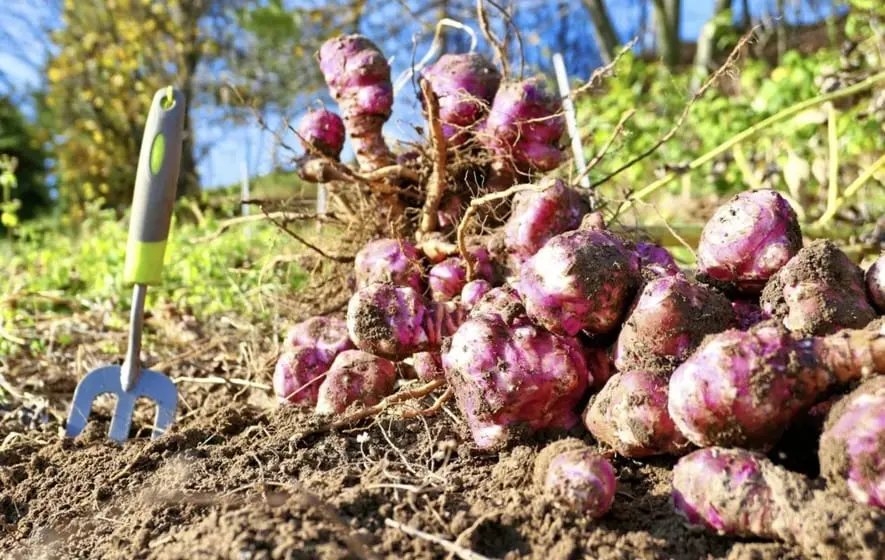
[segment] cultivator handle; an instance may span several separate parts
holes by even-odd
[[[170,86],[160,90],[154,95],[143,135],[133,197],[124,271],[124,284],[156,285],[160,283],[166,245],[177,188],[181,155],[185,107],[185,96],[176,88]]]

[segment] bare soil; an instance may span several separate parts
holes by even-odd
[[[120,447],[105,440],[111,401],[100,402],[86,432],[74,441],[61,438],[62,419],[77,380],[93,366],[120,360],[126,333],[102,327],[102,317],[72,319],[54,327],[71,335],[70,342],[37,355],[26,353],[9,359],[3,389],[14,392],[0,411],[0,549],[4,558],[448,558],[451,551],[408,528],[416,529],[459,546],[462,559],[471,553],[491,558],[598,559],[670,558],[791,559],[806,558],[799,549],[783,544],[721,537],[685,527],[670,505],[671,458],[640,461],[614,458],[620,488],[612,512],[596,522],[549,505],[532,485],[534,456],[550,440],[571,435],[596,444],[580,427],[571,434],[540,434],[496,454],[480,453],[472,445],[452,403],[435,416],[402,420],[394,412],[352,429],[309,435],[318,424],[310,413],[277,406],[269,390],[255,386],[194,382],[212,376],[268,385],[282,335],[226,319],[198,328],[186,317],[158,312],[148,323],[147,340],[158,341],[145,352],[150,362],[180,381],[180,415],[172,431],[156,441],[148,440],[149,410],[138,410],[134,439]],[[413,405],[427,408],[437,394]]]

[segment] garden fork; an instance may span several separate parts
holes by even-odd
[[[66,428],[67,437],[76,437],[85,428],[94,399],[105,392],[117,398],[109,432],[110,439],[121,443],[128,438],[136,399],[145,398],[152,400],[157,406],[152,435],[155,439],[163,434],[174,421],[178,399],[177,390],[173,382],[162,373],[140,368],[140,355],[144,308],[147,286],[160,284],[166,245],[176,193],[182,147],[185,101],[183,94],[171,86],[157,92],[152,101],[142,141],[134,191],[123,278],[125,285],[133,287],[128,349],[122,366],[103,366],[88,373],[80,382],[75,390]]]

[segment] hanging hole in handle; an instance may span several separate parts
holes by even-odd
[[[161,103],[161,108],[164,110],[171,110],[175,105],[175,100],[173,94],[173,90],[172,86],[167,86],[166,90],[166,94]]]

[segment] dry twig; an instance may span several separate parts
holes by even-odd
[[[535,191],[540,192],[545,190],[550,187],[553,183],[546,185],[523,184],[514,186],[502,191],[490,193],[478,198],[474,198],[468,206],[457,229],[457,243],[459,251],[465,263],[467,282],[473,279],[474,266],[475,267],[472,256],[468,252],[466,244],[466,230],[473,215],[484,205],[494,201],[504,199],[523,191]]]
[[[436,95],[432,90],[429,81],[421,81],[421,88],[424,96],[430,132],[431,143],[434,156],[433,169],[427,181],[426,196],[422,212],[420,228],[422,232],[428,232],[436,230],[438,226],[438,219],[437,212],[445,190],[446,184],[447,144],[443,131],[440,115],[439,101]]]
[[[446,551],[454,554],[459,558],[463,560],[492,560],[487,557],[467,549],[439,536],[433,535],[398,522],[387,517],[384,524],[392,528],[397,529],[408,535],[437,544],[444,548]]]
[[[731,52],[726,60],[704,83],[691,97],[674,125],[646,151],[635,157],[601,179],[592,184],[591,189],[605,183],[627,169],[647,158],[654,153],[663,145],[672,139],[685,122],[693,106],[735,63],[746,45],[755,37],[755,33],[759,26],[757,25],[745,34]]]
[[[496,55],[500,62],[502,70],[502,76],[506,79],[510,74],[508,55],[506,46],[494,33],[490,28],[488,16],[485,10],[484,0],[476,0],[477,19],[482,32],[495,51]]]

